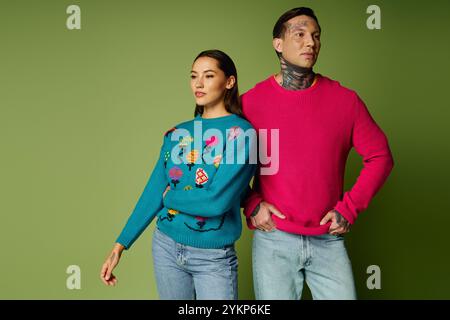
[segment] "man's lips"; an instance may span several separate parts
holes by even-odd
[[[303,53],[301,54],[302,56],[311,57],[311,58],[314,57],[314,53]]]

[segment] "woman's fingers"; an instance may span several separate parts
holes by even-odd
[[[107,281],[107,282],[109,286],[113,286],[115,285],[117,281],[116,277],[115,277],[112,273],[110,277]]]
[[[109,267],[110,266],[106,263],[104,263],[102,268],[100,276],[102,281],[105,285],[109,285],[107,280],[106,277]]]
[[[115,267],[118,265],[121,253],[120,251],[114,250],[113,250],[110,255],[106,260],[103,265],[100,273],[100,277],[104,284],[109,286],[112,285],[114,286],[117,282],[117,279],[112,273]]]

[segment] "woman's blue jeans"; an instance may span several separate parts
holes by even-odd
[[[157,228],[155,228],[152,246],[154,268],[160,299],[167,300],[190,300],[194,299],[203,300],[236,300],[238,295],[237,280],[237,274],[238,262],[235,250],[233,245],[218,249],[210,249],[196,248],[178,243],[166,235]]]

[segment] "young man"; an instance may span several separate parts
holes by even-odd
[[[277,173],[270,175],[257,174],[252,189],[244,203],[244,210],[249,227],[255,230],[253,241],[253,274],[256,299],[300,299],[305,280],[315,299],[357,299],[351,265],[345,248],[343,236],[382,186],[392,169],[393,161],[386,137],[370,115],[364,103],[355,92],[342,86],[337,82],[314,72],[313,67],[319,54],[321,28],[312,9],[302,7],[289,10],[278,19],[273,30],[273,44],[280,61],[281,71],[261,82],[242,96],[244,114],[256,129],[279,130],[279,141],[277,146],[267,144],[268,154],[278,147],[279,161]],[[344,172],[347,158],[352,146],[362,158],[364,166],[354,186],[348,192],[343,193]]]

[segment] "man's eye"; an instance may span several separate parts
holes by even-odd
[[[213,78],[215,76],[211,75],[207,75],[206,78]]]

